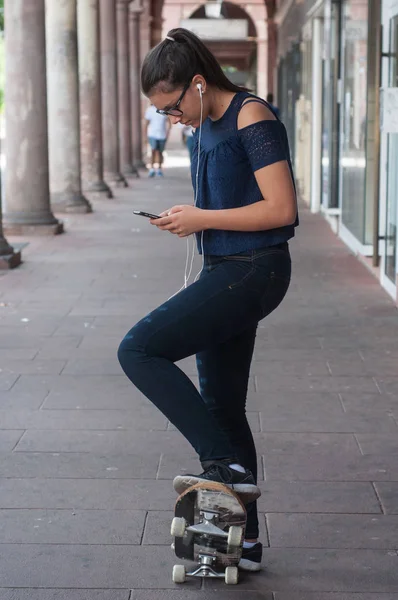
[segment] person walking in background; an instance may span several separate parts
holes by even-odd
[[[170,130],[171,124],[167,116],[157,113],[155,106],[152,105],[147,108],[145,115],[146,125],[146,132],[147,142],[151,148],[151,167],[149,171],[149,177],[154,177],[156,173],[155,168],[155,164],[158,164],[157,175],[159,176],[163,176],[162,168],[163,160],[163,154]]]
[[[274,104],[274,96],[272,93],[268,93],[267,96],[266,100],[269,105],[273,111],[276,117],[280,118],[280,112],[279,108],[275,105]]]

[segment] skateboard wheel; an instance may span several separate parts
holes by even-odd
[[[229,566],[228,566],[225,571],[225,583],[228,585],[236,585],[238,582],[239,576],[237,567]]]
[[[171,528],[171,535],[174,537],[183,537],[185,532],[186,526],[186,522],[184,518],[180,517],[174,517],[172,521]]]
[[[238,547],[240,546],[242,542],[243,532],[243,528],[239,526],[232,526],[229,528],[228,535],[228,540],[227,542],[229,547]]]
[[[184,583],[186,580],[186,575],[185,566],[183,565],[174,565],[172,575],[172,579],[174,583]]]

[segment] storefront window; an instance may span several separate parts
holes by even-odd
[[[341,148],[340,161],[342,221],[349,231],[362,243],[369,243],[371,235],[371,223],[366,223],[365,189],[366,155],[367,81],[367,57],[368,5],[367,0],[346,0],[343,7],[343,80],[341,132]]]
[[[324,11],[324,44],[322,62],[322,83],[323,95],[322,118],[322,156],[321,177],[322,181],[321,192],[321,202],[324,208],[334,208],[338,206],[338,170],[337,166],[339,147],[338,149],[339,133],[339,106],[337,100],[337,90],[339,75],[340,23],[340,6],[328,0],[325,4]]]
[[[394,284],[396,279],[397,257],[397,224],[398,202],[398,133],[390,133],[388,136],[388,154],[387,193],[386,216],[385,255],[385,273]],[[398,88],[398,14],[391,22],[390,26],[389,81],[390,87],[394,88]]]

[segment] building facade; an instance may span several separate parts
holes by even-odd
[[[397,46],[398,0],[282,0],[278,3],[276,19],[278,27],[278,102],[291,139],[300,196],[313,212],[321,212],[334,230],[344,241],[375,273],[386,290],[397,301],[397,203],[398,188],[396,171],[397,159],[397,128],[395,116],[397,109]]]

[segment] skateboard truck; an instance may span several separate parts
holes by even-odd
[[[224,578],[226,574],[217,572],[212,568],[216,561],[216,557],[204,554],[199,554],[199,565],[197,569],[187,573],[187,576],[213,577],[218,578]]]

